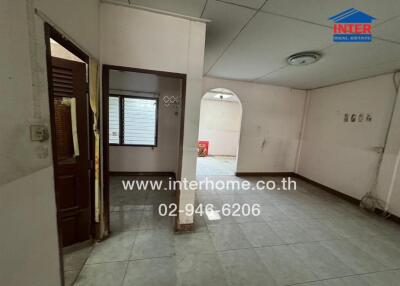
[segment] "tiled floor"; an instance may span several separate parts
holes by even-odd
[[[63,257],[63,261],[65,286],[69,286],[73,285],[89,256],[93,248],[92,246],[85,243],[85,244],[74,246],[64,251]]]
[[[156,211],[158,202],[174,202],[173,193],[155,194],[150,191],[134,194],[121,191],[119,178],[112,178],[112,226],[114,230],[111,238],[95,246],[75,285],[85,286],[92,285],[100,286],[185,285],[268,285],[348,286],[352,285],[375,286],[400,286],[400,226],[391,222],[369,214],[342,200],[302,181],[298,181],[297,191],[270,191],[210,190],[197,192],[197,203],[213,203],[216,207],[229,202],[250,203],[259,202],[262,211],[260,217],[237,218],[227,217],[217,221],[209,221],[206,217],[195,216],[196,229],[194,233],[174,234],[172,230],[173,220],[159,217]],[[242,180],[243,178],[223,176],[212,178]],[[253,184],[257,177],[249,179]]]
[[[226,156],[210,156],[206,157],[197,157],[197,176],[231,176],[235,175],[236,167],[236,157]]]

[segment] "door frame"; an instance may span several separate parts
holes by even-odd
[[[51,135],[51,144],[52,148],[54,179],[57,173],[57,165],[54,161],[56,157],[56,143],[54,134],[56,128],[53,120],[54,116],[54,105],[52,104],[53,96],[53,90],[52,63],[51,46],[50,39],[52,38],[70,52],[87,64],[87,75],[89,72],[89,56],[83,51],[69,40],[53,27],[49,23],[45,22],[44,24],[45,46],[48,89]],[[94,205],[94,191],[95,173],[93,168],[95,140],[94,135],[92,131],[92,127],[94,120],[93,114],[90,109],[89,99],[88,101],[88,141],[89,150],[88,150],[90,162],[89,191],[89,206],[91,215],[90,216],[90,233],[92,241],[95,237],[96,233],[95,234]],[[56,213],[57,219],[58,247],[59,252],[60,266],[61,285],[65,285],[64,276],[64,272],[63,249],[59,224],[58,217]],[[57,210],[59,209],[55,195],[55,201]],[[89,87],[89,76],[87,76],[87,83]],[[55,184],[54,186],[54,193],[55,191]]]
[[[110,181],[109,179],[110,175],[109,166],[109,128],[108,124],[109,114],[109,74],[111,69],[112,70],[134,72],[150,74],[175,78],[182,79],[181,107],[180,130],[178,158],[178,172],[176,175],[176,180],[181,180],[182,168],[183,149],[184,127],[186,93],[187,75],[185,74],[137,68],[104,64],[102,70],[102,128],[103,126],[102,135],[103,148],[102,157],[103,182],[104,206],[104,211],[105,227],[107,232],[110,233],[110,190],[109,185]],[[177,204],[179,208],[180,190],[178,190],[177,197]],[[175,227],[177,229],[178,220],[176,218]]]

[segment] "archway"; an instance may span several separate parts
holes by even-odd
[[[197,176],[234,176],[236,171],[239,146],[242,115],[242,105],[238,96],[231,90],[224,88],[214,88],[204,94],[201,101],[198,143]]]

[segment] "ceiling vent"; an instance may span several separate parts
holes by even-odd
[[[308,65],[312,64],[316,62],[321,58],[321,54],[317,52],[311,52],[302,52],[294,54],[289,57],[288,57],[287,61],[290,65],[297,66],[301,66]]]

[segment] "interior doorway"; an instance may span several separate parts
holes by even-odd
[[[242,105],[237,95],[231,90],[224,88],[216,88],[207,92],[203,97],[201,101],[198,146],[197,172],[197,176],[234,176],[236,171],[239,146],[242,114]]]
[[[51,133],[53,156],[55,191],[57,214],[57,222],[60,252],[61,275],[65,285],[72,285],[90,252],[94,231],[92,194],[93,186],[93,137],[90,128],[92,121],[92,114],[89,109],[88,88],[88,69],[89,57],[71,42],[49,25],[45,23],[47,74],[48,78]]]
[[[186,75],[173,73],[105,65],[103,71],[103,170],[105,210],[107,225],[112,240],[117,241],[119,236],[128,231],[160,229],[166,228],[172,230],[176,222],[173,217],[161,217],[158,211],[159,204],[179,203],[179,193],[174,188],[170,188],[169,182],[180,178],[183,147],[183,136],[186,81]],[[161,183],[164,188],[160,189],[154,187],[153,183]]]

